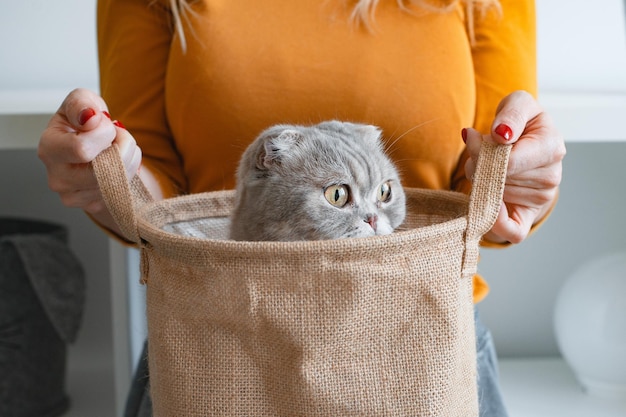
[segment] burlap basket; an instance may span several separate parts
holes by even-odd
[[[484,144],[482,148],[470,197],[456,192],[407,189],[408,217],[400,232],[380,237],[303,242],[238,242],[226,240],[229,213],[233,204],[234,190],[199,194],[153,202],[136,176],[129,184],[116,146],[103,153],[93,165],[108,206],[128,239],[140,244],[142,279],[147,285],[147,309],[151,390],[155,416],[477,416],[476,360],[472,294],[472,278],[476,271],[480,238],[494,223],[500,206],[510,147]]]

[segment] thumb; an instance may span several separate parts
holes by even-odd
[[[90,90],[84,89],[75,89],[69,93],[61,105],[57,113],[65,119],[72,129],[81,132],[89,131],[95,129],[100,123],[103,117],[109,117],[106,104],[100,96]]]
[[[539,115],[543,110],[531,94],[525,91],[520,90],[512,93],[506,97],[499,103],[494,120],[492,124],[490,139],[496,143],[515,143],[524,132],[528,123]]]

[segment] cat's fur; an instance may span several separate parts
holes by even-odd
[[[335,121],[330,121],[311,126],[277,125],[263,132],[248,148],[243,155],[238,169],[236,206],[231,217],[231,239],[254,241],[277,241],[316,240],[368,236],[389,234],[404,221],[405,213],[405,197],[396,168],[384,152],[380,137],[381,131],[374,126]],[[330,201],[341,203],[342,189],[350,193],[343,207],[334,206]],[[386,189],[384,184],[390,185],[390,196],[386,198]]]

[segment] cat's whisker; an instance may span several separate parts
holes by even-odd
[[[395,163],[410,162],[423,161],[427,161],[427,159],[425,158],[404,158],[400,159],[394,160]]]
[[[437,119],[432,119],[421,123],[410,128],[396,138],[394,139],[395,132],[387,139],[393,142],[386,142],[385,147],[389,155],[395,151],[394,147],[400,140],[413,131],[422,127],[428,124],[441,120],[440,118],[435,118]]]

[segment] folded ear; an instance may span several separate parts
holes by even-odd
[[[329,131],[334,134],[334,133],[338,132],[342,134],[348,135],[376,147],[382,147],[381,135],[382,131],[377,126],[359,123],[335,121],[322,122],[319,126],[324,129]]]
[[[284,160],[284,158],[289,156],[297,144],[303,137],[302,133],[295,129],[291,128],[286,128],[276,135],[266,137],[264,141],[263,148],[259,154],[257,161],[257,166],[261,169],[268,169],[274,165],[280,165]]]
[[[368,125],[362,124],[364,125],[357,125],[356,129],[357,133],[362,134],[362,136],[365,140],[380,146],[382,145],[381,136],[382,131],[377,127],[372,125]]]

